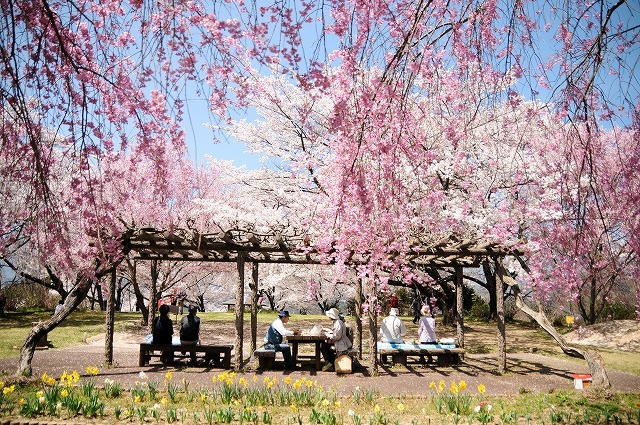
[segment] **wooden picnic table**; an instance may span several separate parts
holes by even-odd
[[[295,365],[297,363],[299,358],[308,359],[312,359],[316,371],[321,369],[321,345],[327,338],[323,335],[306,335],[302,334],[300,335],[287,335],[287,343],[291,345],[292,355],[292,359]],[[314,344],[314,348],[315,352],[313,356],[299,355],[299,344]]]

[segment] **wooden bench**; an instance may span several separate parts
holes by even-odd
[[[276,353],[275,349],[268,349],[263,346],[254,351],[254,357],[258,358],[259,366],[260,369],[269,370],[273,368],[274,360],[275,362]]]
[[[388,356],[391,356],[393,364],[398,364],[407,365],[407,358],[410,356],[437,356],[437,366],[449,366],[460,363],[460,355],[466,353],[464,349],[450,345],[430,344],[400,344],[378,343],[378,352],[382,365],[388,361]]]
[[[139,366],[145,366],[149,364],[151,357],[160,357],[161,353],[168,351],[176,353],[186,353],[182,355],[177,354],[173,357],[191,359],[198,353],[204,353],[204,360],[206,365],[211,362],[215,365],[227,369],[231,369],[231,352],[234,345],[190,345],[140,343]]]

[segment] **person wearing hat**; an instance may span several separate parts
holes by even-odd
[[[434,318],[432,317],[430,308],[428,305],[424,305],[421,310],[421,318],[418,325],[418,342],[421,344],[433,344],[437,343],[435,332],[436,323]],[[432,356],[428,354],[428,363],[432,363]],[[420,363],[424,362],[424,356],[420,356]]]
[[[403,343],[403,337],[406,333],[406,327],[402,321],[398,316],[399,313],[397,308],[391,308],[388,316],[384,318],[381,324],[379,333],[381,341],[389,343]]]
[[[180,339],[181,345],[195,345],[200,344],[199,336],[200,324],[200,318],[196,315],[197,311],[197,307],[194,305],[190,305],[188,311],[189,311],[188,315],[182,317],[180,324]],[[196,363],[196,353],[191,351],[191,362]]]
[[[284,359],[286,369],[293,369],[295,365],[292,358],[290,346],[284,342],[284,338],[288,335],[297,335],[301,332],[297,330],[289,330],[284,326],[288,323],[290,316],[289,312],[285,310],[278,311],[278,317],[271,324],[268,329],[264,339],[264,347],[268,349],[273,349],[277,352],[282,352]]]
[[[334,362],[338,355],[352,348],[352,343],[347,334],[347,328],[344,322],[340,316],[339,311],[335,308],[331,308],[325,312],[326,316],[333,320],[332,329],[323,329],[327,339],[321,346],[321,351],[327,364],[323,367],[322,371],[332,371],[334,368]]]

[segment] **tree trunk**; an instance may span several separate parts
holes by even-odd
[[[105,365],[109,366],[113,366],[113,348],[114,326],[115,297],[116,285],[116,269],[114,268],[109,279],[106,309],[105,338]]]
[[[495,285],[496,312],[497,330],[498,362],[498,373],[501,374],[505,373],[506,369],[506,347],[505,324],[504,301],[504,291],[503,286],[504,272],[499,259],[495,259],[495,270],[496,274]]]
[[[21,349],[17,373],[23,376],[31,376],[32,370],[31,365],[37,341],[43,336],[52,330],[79,306],[86,297],[93,284],[93,279],[99,278],[107,272],[103,271],[91,277],[87,273],[83,273],[76,279],[76,283],[73,288],[68,294],[62,307],[58,313],[51,316],[48,320],[39,323],[32,328]]]
[[[359,359],[362,359],[363,346],[362,335],[363,337],[362,330],[363,309],[362,307],[363,301],[362,282],[362,278],[357,278],[356,287],[356,296],[354,310],[355,320],[355,324],[356,328],[354,337],[355,341],[353,343],[356,348],[359,352]]]
[[[594,390],[597,389],[609,390],[611,386],[608,376],[604,367],[604,363],[602,358],[597,352],[583,349],[568,345],[566,340],[557,332],[542,310],[536,311],[530,308],[524,301],[520,293],[518,285],[513,280],[512,287],[516,296],[516,305],[519,309],[532,318],[550,335],[555,339],[564,353],[571,357],[584,359],[587,361],[592,378],[592,386]]]
[[[458,343],[460,347],[464,348],[465,344],[464,339],[464,324],[463,301],[463,271],[462,267],[456,267],[455,270],[456,296],[456,321],[457,337]]]
[[[245,281],[244,277],[245,261],[244,256],[238,252],[237,261],[238,278],[237,283],[235,305],[235,321],[236,335],[234,348],[235,356],[235,363],[234,368],[237,372],[242,369],[243,357],[243,325],[244,303],[244,287]]]
[[[128,267],[132,285],[136,299],[136,305],[142,314],[142,326],[147,326],[149,322],[149,312],[148,308],[145,304],[145,300],[140,289],[137,279],[137,266],[136,261],[132,262],[127,258],[126,262]]]
[[[149,333],[153,333],[153,323],[157,314],[158,306],[158,301],[157,284],[159,271],[158,270],[158,260],[152,260],[150,269],[151,271],[151,282],[149,298],[149,306],[148,321],[147,325],[149,329]]]
[[[486,283],[486,288],[488,292],[489,296],[489,315],[487,320],[495,320],[497,317],[497,303],[496,280],[496,271],[491,269],[489,261],[482,262],[482,267]]]

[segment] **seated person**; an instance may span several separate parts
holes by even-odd
[[[187,316],[182,317],[180,325],[180,341],[182,345],[191,344],[199,344],[200,318],[196,315],[197,311],[197,307],[193,305],[189,307],[189,312]]]
[[[152,333],[153,336],[152,343],[157,344],[172,344],[173,328],[173,324],[171,320],[168,316],[169,310],[169,306],[164,304],[159,307],[160,316],[157,316],[153,324]],[[160,359],[164,364],[173,362],[174,353],[172,352],[163,352]]]
[[[352,343],[347,334],[347,329],[345,324],[336,308],[331,308],[324,314],[333,320],[332,329],[322,329],[327,337],[327,341],[322,343],[321,350],[324,358],[327,363],[322,370],[325,371],[333,371],[336,357],[343,352],[347,351],[352,347]]]
[[[406,333],[406,327],[402,321],[398,316],[398,308],[391,308],[388,316],[384,318],[381,324],[379,334],[381,342],[394,343],[404,343],[403,337]]]
[[[189,314],[181,318],[180,327],[180,341],[181,345],[196,345],[200,343],[199,338],[200,322],[200,318],[196,315],[197,311],[197,307],[192,304],[189,308]],[[195,364],[196,358],[196,352],[191,352],[191,362]]]
[[[436,325],[435,320],[431,315],[431,311],[428,305],[422,306],[421,313],[422,316],[419,322],[418,331],[418,344],[433,344],[437,343],[435,332]],[[427,362],[432,363],[432,356],[428,355],[429,358]],[[419,361],[424,362],[424,356],[421,356]]]
[[[268,329],[264,339],[264,347],[267,349],[275,349],[276,352],[282,352],[283,354],[285,365],[285,369],[293,369],[295,365],[292,358],[290,346],[283,342],[285,337],[288,335],[297,335],[301,332],[297,330],[294,331],[286,329],[285,324],[288,323],[290,317],[289,312],[285,310],[280,310],[277,318],[273,321]]]

